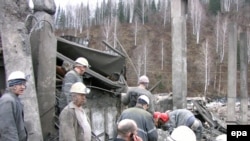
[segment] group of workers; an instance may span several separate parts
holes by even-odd
[[[125,96],[122,97],[123,104],[128,105],[128,108],[123,111],[117,121],[117,125],[116,127],[114,141],[158,141],[158,134],[157,129],[167,130],[170,134],[167,139],[169,141],[180,141],[184,140],[189,141],[193,141],[200,140],[203,128],[201,122],[195,117],[193,113],[186,109],[179,109],[171,111],[159,112],[154,111],[154,106],[155,102],[154,97],[147,89],[148,88],[149,80],[147,76],[143,75],[138,79],[138,86],[129,89]],[[59,132],[59,141],[91,141],[92,136],[90,121],[83,108],[82,107],[87,101],[86,95],[90,94],[90,90],[85,86],[83,82],[82,76],[90,66],[86,58],[80,57],[75,60],[75,63],[73,69],[67,72],[63,80],[62,93],[59,100],[60,114],[59,119],[60,123]],[[26,77],[24,73],[20,71],[13,71],[8,78],[8,87],[6,92],[0,99],[0,140],[7,141],[27,141],[28,137],[24,122],[23,106],[18,96],[23,94],[26,88]]]
[[[60,112],[61,112],[59,117],[60,121],[59,140],[62,141],[91,141],[91,128],[89,120],[82,106],[87,102],[86,95],[90,93],[90,89],[87,88],[83,83],[82,75],[83,75],[89,66],[87,59],[80,57],[75,60],[73,69],[67,72],[64,78],[62,90],[62,94],[60,95],[59,102]],[[6,90],[0,99],[0,141],[28,141],[28,135],[27,130],[25,126],[24,119],[23,105],[20,100],[19,96],[24,94],[26,87],[27,78],[24,72],[20,71],[14,71],[8,76],[7,81],[8,82]]]
[[[149,82],[148,76],[142,75],[144,76],[139,77],[138,86],[130,89],[128,91],[122,98],[123,104],[128,105],[129,108],[125,109],[121,114],[118,120],[118,128],[119,130],[119,124],[124,120],[129,119],[135,121],[137,129],[136,135],[132,130],[127,133],[127,137],[132,133],[137,136],[138,141],[142,140],[145,141],[158,141],[158,135],[157,128],[165,131],[167,130],[170,135],[167,139],[169,141],[181,141],[183,140],[188,141],[192,141],[201,140],[202,136],[202,128],[203,130],[202,124],[200,120],[196,118],[192,112],[186,109],[179,109],[171,111],[161,112],[155,111],[154,107],[155,103],[154,96],[147,89]],[[124,137],[124,135],[119,137],[119,132],[120,134],[124,133],[118,131],[118,138]],[[123,141],[131,141],[124,138]],[[134,124],[130,124],[131,126]]]

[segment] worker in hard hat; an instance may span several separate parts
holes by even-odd
[[[72,85],[73,84],[77,82],[83,82],[83,78],[82,76],[86,71],[89,67],[89,64],[86,58],[80,57],[76,59],[72,70],[68,71],[65,76],[63,82],[62,86],[62,90],[58,103],[59,103],[58,107],[60,108],[60,111],[70,102],[72,101],[71,96],[69,91]]]
[[[171,135],[167,137],[167,141],[196,141],[196,136],[194,132],[189,128],[186,126],[181,125],[174,129]]]
[[[145,95],[149,98],[150,102],[150,104],[148,110],[152,115],[154,112],[155,99],[153,95],[152,95],[150,91],[147,90],[149,83],[149,78],[145,75],[141,75],[143,76],[139,77],[138,82],[138,86],[136,87],[129,88],[129,89],[125,95],[123,96],[122,97],[122,102],[124,105],[128,105],[128,107],[134,107],[136,104],[137,98],[141,95]]]
[[[87,101],[86,97],[90,92],[90,90],[81,82],[77,82],[72,85],[70,92],[72,96],[72,101],[64,108],[60,114],[59,119],[60,123],[59,130],[59,140],[62,141],[91,141],[91,128],[89,120],[86,114],[84,109],[82,107]]]
[[[195,133],[198,140],[202,139],[202,132],[203,128],[202,124],[200,120],[196,118],[192,112],[186,109],[178,109],[171,111],[167,111],[168,117],[169,115],[169,119],[168,121],[165,125],[165,127],[167,127],[169,132],[172,133],[173,130],[178,127],[182,125],[186,126],[193,130]]]
[[[7,80],[8,84],[7,90],[0,99],[0,140],[3,141],[7,141],[11,140],[16,141],[27,141],[27,131],[24,124],[24,118],[23,105],[20,100],[18,96],[23,95],[26,88],[26,82],[27,80],[25,74],[21,71],[14,71],[9,75]]]
[[[137,133],[138,131],[138,136],[142,138],[143,141],[157,141],[158,137],[158,134],[154,124],[153,116],[147,111],[150,102],[149,98],[145,95],[142,95],[138,97],[137,102],[135,107],[128,108],[123,111],[118,120],[118,122],[124,119],[131,119],[135,121],[138,127]]]
[[[163,126],[166,124],[164,123],[167,123],[169,119],[169,117],[167,113],[163,113],[156,111],[158,112],[154,112],[153,117],[155,125],[157,128],[163,128],[161,129],[166,130]]]

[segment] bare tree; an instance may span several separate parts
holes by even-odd
[[[210,65],[209,58],[208,45],[208,41],[207,38],[204,45],[203,43],[203,47],[202,45],[203,49],[205,66],[205,78],[204,93],[205,98],[207,93],[207,88],[210,80],[209,75]]]
[[[222,27],[222,45],[220,51],[220,60],[221,64],[224,58],[224,52],[225,48],[224,50],[225,46],[226,37],[228,22],[228,17],[226,16],[223,21],[222,25],[221,29]]]
[[[171,11],[168,9],[169,5],[169,0],[161,0],[161,4],[162,3],[160,8],[160,12],[162,16],[163,20],[163,26],[165,27],[167,22],[169,19],[168,10]]]
[[[235,0],[236,8],[237,13],[239,10],[239,0]]]
[[[199,43],[200,33],[201,20],[202,16],[202,7],[199,0],[191,0],[191,16],[193,27],[193,34],[196,35],[196,41],[197,45]]]
[[[222,71],[221,73],[222,68],[222,64],[220,62],[219,69],[219,74],[218,87],[218,91],[219,95],[221,93],[221,89],[222,75]]]
[[[136,16],[133,28],[134,34],[134,46],[137,46],[137,35],[140,29],[140,26],[138,26],[138,20]]]
[[[229,12],[230,10],[232,0],[221,0],[222,4],[220,5],[224,6],[221,8],[223,8],[222,12],[223,11]]]
[[[137,77],[141,76],[141,72],[143,71],[141,71],[143,63],[143,57],[141,53],[139,56],[138,54],[137,61],[137,73],[138,71]]]
[[[219,35],[220,31],[219,33],[220,29],[220,13],[218,13],[216,17],[217,21],[216,19],[216,51],[218,54],[219,48],[219,43],[220,33]]]
[[[142,12],[141,10],[142,16],[142,23],[144,26],[145,20],[145,4],[144,0],[142,2]]]
[[[113,33],[114,39],[114,43],[113,47],[116,48],[117,44],[116,40],[117,38],[117,26],[119,19],[118,21],[117,16],[115,16],[114,19],[114,35]]]
[[[223,45],[219,46],[218,50],[219,60],[219,73],[218,88],[218,92],[221,93],[221,89],[222,75],[222,71],[221,73],[222,67],[222,63],[224,59],[225,48],[226,38],[227,29],[228,23],[228,16],[226,15],[223,20],[221,26],[221,33],[220,35],[222,39],[221,44]]]
[[[162,38],[161,43],[161,70],[163,70],[164,66],[164,42]]]
[[[147,51],[148,53],[147,48],[147,39],[144,39],[144,73],[146,76],[147,72]]]
[[[248,40],[247,40],[248,54],[248,63],[250,63],[250,32],[248,28],[247,32],[247,36]]]
[[[135,3],[134,0],[128,0],[129,16],[129,23],[132,23],[133,22],[134,12],[134,7]]]
[[[143,68],[142,70],[144,63],[144,57],[143,48],[144,50],[143,46],[139,45],[141,46],[137,46],[133,52],[133,57],[136,63],[135,66],[137,74],[137,77],[139,77],[142,73]]]
[[[104,20],[103,28],[103,32],[105,39],[105,41],[108,41],[110,37],[110,35],[112,31],[111,32],[112,28],[113,25],[111,24],[114,22],[110,21],[108,18]],[[107,51],[107,48],[106,49]]]
[[[87,3],[86,12],[86,27],[87,35],[87,39],[89,39],[90,38],[89,33],[90,31],[89,30],[91,26],[91,22],[90,17],[91,17],[90,13],[89,2]]]
[[[148,1],[142,0],[137,0],[137,3],[139,3],[137,7],[136,8],[137,13],[140,18],[141,16],[142,23],[144,26],[145,20],[146,6],[146,2]]]

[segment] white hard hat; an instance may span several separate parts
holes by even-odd
[[[173,130],[172,134],[168,137],[168,140],[173,141],[171,140],[178,141],[196,141],[196,136],[195,134],[189,127],[185,126],[178,126],[177,128]]]
[[[141,83],[149,83],[149,80],[147,76],[144,75],[140,77],[138,81],[139,85]]]
[[[217,136],[215,140],[216,141],[227,141],[227,135],[226,134],[222,134],[218,136]]]
[[[82,82],[77,82],[75,83],[71,86],[70,93],[87,94],[91,93],[90,92],[90,89],[85,86]]]
[[[7,81],[18,79],[21,79],[26,80],[26,77],[24,73],[20,71],[15,71],[11,73],[8,77]]]
[[[142,95],[137,98],[140,99],[144,101],[149,105],[149,99],[146,95]]]
[[[75,62],[77,66],[79,64],[84,66],[89,67],[89,64],[86,58],[80,57],[76,59]]]

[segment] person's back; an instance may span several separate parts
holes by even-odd
[[[124,105],[128,105],[128,107],[134,107],[136,105],[137,99],[138,97],[142,95],[146,95],[149,99],[150,100],[150,104],[148,110],[152,115],[155,109],[154,107],[155,103],[155,99],[153,95],[152,96],[151,92],[146,89],[148,87],[149,81],[148,77],[146,76],[141,76],[138,81],[139,85],[137,87],[133,87],[129,88],[125,96],[122,97],[122,102]]]
[[[136,104],[137,98],[142,95],[147,95],[145,96],[149,97],[150,103],[148,111],[151,113],[154,112],[154,106],[155,102],[154,97],[148,90],[137,87],[133,87],[129,89],[127,93],[128,93],[129,99],[128,107],[134,107]]]
[[[202,137],[202,131],[203,129],[201,121],[196,118],[192,112],[186,109],[177,109],[168,113],[169,115],[169,123],[166,123],[169,125],[169,129],[168,129],[170,133],[176,128],[183,125],[188,127],[194,131],[196,135],[197,139],[201,139]]]
[[[138,105],[138,103],[137,101],[137,105],[134,107],[129,108],[123,111],[119,119],[119,121],[123,119],[131,119],[135,121],[138,127],[138,136],[140,136],[143,140],[144,141],[157,141],[158,137],[158,134],[156,128],[154,124],[153,116],[148,112],[144,109],[144,105]],[[140,99],[140,97],[147,97],[144,95],[142,96],[141,96],[137,99]]]
[[[186,109],[176,109],[178,110],[174,110],[170,112],[169,111],[170,122],[173,124],[174,128],[179,126],[182,125],[186,125],[186,124],[188,120],[188,118],[193,117],[194,117],[193,113],[190,111]]]

